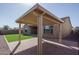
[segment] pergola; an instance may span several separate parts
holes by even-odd
[[[42,54],[42,43],[43,39],[42,41],[43,33],[43,29],[44,27],[42,26],[46,25],[50,25],[59,24],[60,28],[59,35],[59,42],[63,41],[62,40],[62,30],[61,32],[62,28],[62,24],[60,24],[64,22],[59,18],[48,11],[38,4],[37,4],[29,10],[16,21],[18,24],[19,22],[19,40],[20,42],[21,34],[21,25],[24,24],[30,24],[34,26],[37,26],[37,30],[38,34],[37,33],[38,41],[38,50],[37,48],[38,54]]]

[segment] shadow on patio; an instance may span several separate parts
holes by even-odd
[[[14,53],[18,48],[21,43],[22,42],[18,42],[18,43],[14,48],[10,54],[10,55],[14,54]]]
[[[43,43],[43,55],[77,55],[78,54],[78,50],[72,49],[67,48],[56,45],[55,45],[48,43]],[[14,55],[36,55],[37,53],[37,46],[33,47],[29,49],[27,49],[25,50],[17,53]]]

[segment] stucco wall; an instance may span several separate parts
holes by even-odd
[[[71,22],[69,17],[63,17],[65,18],[61,18],[64,22],[60,25],[62,25],[62,31],[61,29],[62,33],[62,38],[66,37],[67,36],[71,33],[72,29],[72,27]],[[53,27],[53,35],[55,38],[59,38],[59,24],[54,24]]]
[[[54,24],[53,27],[53,34],[54,38],[59,38],[59,24]]]
[[[61,18],[64,22],[62,25],[62,37],[66,37],[67,36],[71,33],[72,29],[71,20],[70,22],[70,17],[63,17],[65,18]]]

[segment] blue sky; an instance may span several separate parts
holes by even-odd
[[[11,3],[13,4],[9,3],[4,4],[6,3],[2,4],[0,2],[0,27],[3,27],[4,25],[8,25],[13,28],[14,27],[18,27],[18,24],[15,22],[16,20],[17,19],[24,13],[28,10],[34,5],[36,4],[19,4],[21,3],[17,4]],[[67,16],[70,16],[70,19],[73,26],[76,27],[74,26],[79,26],[79,4],[69,4],[65,3],[67,4],[61,3],[63,4],[50,3],[52,4],[48,3],[50,4],[41,4],[42,6],[54,14],[60,18]]]

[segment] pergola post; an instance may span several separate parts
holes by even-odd
[[[42,53],[42,42],[43,30],[43,15],[38,15],[37,18],[37,24],[38,30],[37,28],[38,34],[38,44],[37,51],[38,55],[41,55]]]
[[[21,23],[19,23],[19,44],[21,41]]]
[[[59,24],[59,42],[62,43],[62,24]]]

